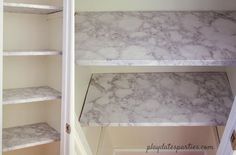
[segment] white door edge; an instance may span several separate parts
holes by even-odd
[[[231,109],[231,110],[226,126],[222,137],[221,140],[220,144],[217,151],[217,155],[236,155],[235,151],[234,154],[231,146],[230,139],[230,138],[232,134],[233,130],[235,130],[236,128],[236,97],[235,97],[233,105]]]
[[[1,20],[0,25],[0,78],[1,76],[0,81],[0,121],[1,119],[0,124],[0,129],[1,127],[0,134],[0,139],[2,139],[2,124],[3,120],[2,115],[2,94],[3,88],[2,84],[3,80],[3,61],[2,63],[3,59],[3,0],[0,0],[0,22]],[[0,150],[2,150],[2,143],[0,143]],[[2,155],[2,151],[0,151],[0,155]]]
[[[60,155],[73,155],[75,154],[74,143],[72,136],[73,133],[68,134],[66,131],[66,124],[69,124],[72,132],[73,132],[74,114],[74,61],[74,0],[63,0],[63,40],[62,67],[62,95],[61,116],[61,136]]]

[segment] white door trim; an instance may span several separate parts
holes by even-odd
[[[222,137],[221,140],[219,147],[217,151],[217,155],[233,155],[233,151],[231,146],[230,139],[231,135],[233,131],[236,127],[236,97],[235,97],[233,105],[231,109],[231,110],[226,126]]]
[[[88,143],[87,142],[86,138],[80,125],[77,120],[75,123],[75,130],[76,130],[74,135],[75,139],[75,142],[76,148],[79,152],[79,154],[77,155],[92,155],[92,153]],[[75,114],[75,118],[79,118],[76,116]]]
[[[3,120],[2,113],[2,94],[3,88],[2,84],[3,80],[3,71],[2,73],[3,69],[3,0],[0,0],[0,22],[1,20],[0,25],[0,78],[1,76],[0,81],[0,121],[1,119],[0,124],[0,129],[1,127],[0,134],[0,139],[2,139],[2,124]],[[2,155],[2,143],[0,143],[0,155]]]
[[[74,143],[74,141],[72,135],[74,133],[67,134],[66,131],[66,124],[69,124],[71,128],[71,131],[73,131],[74,125],[73,127],[74,121],[74,68],[74,0],[63,0],[63,51],[62,58],[63,56],[62,69],[62,95],[61,116],[61,136],[60,155],[71,155],[75,154]]]

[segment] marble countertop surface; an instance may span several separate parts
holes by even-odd
[[[159,12],[155,12],[78,12],[75,18],[76,22],[75,29],[75,45],[76,63],[79,65],[91,66],[89,65],[102,66],[236,66],[236,12]]]
[[[227,121],[233,101],[233,97],[226,73],[222,72],[201,72],[199,73],[117,73],[93,74],[85,101],[82,113],[79,119],[81,125],[86,126],[206,126],[225,125]]]
[[[3,92],[3,104],[16,104],[32,102],[43,101],[59,99],[61,98],[61,93],[54,89],[47,86],[41,86],[39,87],[30,87],[26,88],[8,89],[4,89]]]
[[[51,128],[48,124],[44,123],[39,123],[35,124],[16,127],[8,128],[4,128],[3,131],[3,152],[10,151],[18,149],[30,147],[40,145],[49,143],[57,141],[61,140],[60,139],[60,135],[55,129]]]

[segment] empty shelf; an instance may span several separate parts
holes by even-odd
[[[5,56],[47,56],[56,55],[60,55],[63,53],[59,51],[4,51],[3,54]]]
[[[38,123],[36,124],[28,125],[16,127],[8,128],[4,128],[3,131],[3,152],[10,151],[18,149],[30,147],[39,145],[51,143],[60,140],[60,135],[56,130],[52,128],[46,123]]]
[[[198,126],[225,125],[227,121],[233,101],[233,97],[227,77],[226,73],[220,72],[214,73],[211,72],[207,73],[136,73],[124,74],[120,73],[112,74],[93,74],[90,83],[82,112],[80,118],[81,125],[86,126]]]
[[[157,12],[78,12],[75,18],[76,22],[75,33],[75,42],[76,62],[78,65],[111,66],[227,66],[236,65],[236,48],[235,44],[236,40],[236,12],[192,12],[188,11],[184,12]]]
[[[15,104],[31,102],[43,101],[59,99],[61,98],[61,93],[54,89],[46,86],[42,86],[40,87],[33,87],[23,88],[11,89],[7,89],[3,90],[3,104]]]
[[[23,13],[40,14],[48,14],[55,13],[61,11],[62,11],[61,7],[54,6],[48,5],[31,4],[21,3],[12,3],[4,2],[4,11],[8,12]]]

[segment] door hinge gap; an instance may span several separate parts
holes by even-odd
[[[71,128],[70,124],[66,123],[66,133],[69,134],[71,133]]]
[[[231,136],[231,145],[233,150],[236,150],[236,131],[234,130]]]

